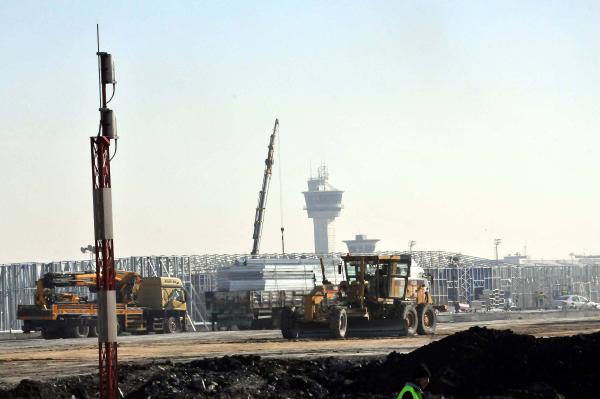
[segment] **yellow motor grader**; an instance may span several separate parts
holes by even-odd
[[[284,307],[281,316],[281,329],[283,337],[289,339],[318,336],[329,336],[335,338],[343,338],[349,336],[409,336],[417,333],[422,335],[435,333],[436,325],[436,314],[429,291],[430,279],[421,267],[413,267],[410,255],[348,255],[342,257],[343,264],[339,265],[339,274],[344,269],[346,280],[337,285],[332,284],[325,278],[323,266],[323,283],[303,297],[303,307]]]

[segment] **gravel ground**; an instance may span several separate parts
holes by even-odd
[[[119,386],[127,398],[392,398],[410,377],[417,364],[425,363],[432,372],[430,392],[452,398],[594,398],[600,388],[600,370],[596,367],[600,346],[600,333],[544,338],[515,333],[511,331],[473,327],[429,344],[407,354],[393,352],[384,357],[370,358],[346,358],[326,357],[315,359],[262,358],[258,356],[230,356],[196,360],[184,363],[165,361],[122,365],[119,370]],[[0,398],[97,398],[97,378],[94,374],[39,382],[25,379],[13,389],[0,391]]]

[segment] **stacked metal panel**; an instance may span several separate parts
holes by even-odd
[[[217,291],[254,291],[311,290],[316,283],[320,284],[323,279],[319,262],[314,260],[292,259],[256,259],[248,258],[231,266],[220,268],[217,272]],[[330,261],[325,263],[325,270],[326,276],[331,282],[336,283],[342,280],[342,276],[338,274],[337,264]]]

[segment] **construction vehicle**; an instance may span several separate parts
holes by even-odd
[[[315,287],[309,294],[304,295],[302,307],[284,307],[281,316],[281,331],[284,338],[290,339],[315,336],[329,336],[335,338],[343,338],[349,336],[379,336],[383,335],[404,336],[434,334],[437,325],[436,312],[429,294],[430,280],[422,268],[412,265],[411,255],[347,255],[342,257],[346,280],[337,285],[332,284],[323,277],[322,284]],[[341,272],[342,264],[338,266]]]
[[[285,306],[301,306],[303,297],[308,291],[281,290],[279,291],[235,291],[229,292],[225,291],[205,292],[205,299],[213,330],[222,329],[228,330],[237,329],[243,330],[250,329],[278,329],[281,312]]]
[[[98,307],[96,300],[92,298],[97,290],[95,271],[81,272],[47,273],[36,282],[35,305],[18,305],[17,318],[23,321],[23,331],[27,333],[40,330],[45,339],[65,338],[81,338],[98,335],[97,320]],[[150,332],[171,333],[186,329],[186,297],[181,279],[168,277],[141,277],[137,272],[117,271],[115,276],[116,284],[116,293],[117,331],[141,334]],[[64,288],[76,288],[65,292]],[[86,290],[89,294],[83,295]]]
[[[262,234],[262,230],[267,198],[272,172],[272,167],[274,163],[274,150],[275,140],[279,124],[278,119],[276,119],[269,142],[267,156],[265,160],[265,167],[261,189],[259,193],[258,205],[256,209],[253,233],[253,245],[251,253],[254,256],[258,254],[260,249],[260,242]],[[283,227],[281,228],[282,236],[283,241]]]

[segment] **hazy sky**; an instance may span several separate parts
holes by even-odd
[[[116,256],[250,252],[255,210],[269,134],[276,116],[281,120],[281,164],[276,163],[264,228],[262,252],[279,252],[280,211],[278,169],[282,166],[284,223],[288,251],[312,251],[312,223],[301,208],[310,165],[328,164],[332,184],[343,191],[345,208],[337,222],[337,249],[346,248],[341,241],[359,232],[381,240],[379,249],[405,249],[409,240],[417,240],[417,249],[440,249],[493,257],[493,238],[503,238],[500,254],[526,249],[534,258],[567,258],[569,253],[600,253],[600,187],[596,181],[600,166],[600,2],[518,1],[262,2],[3,2],[0,8],[0,263],[84,258],[78,248],[93,241],[93,230],[89,136],[97,134],[98,114],[95,25],[101,24],[101,48],[114,54],[118,84],[113,103],[121,138],[112,166]]]

